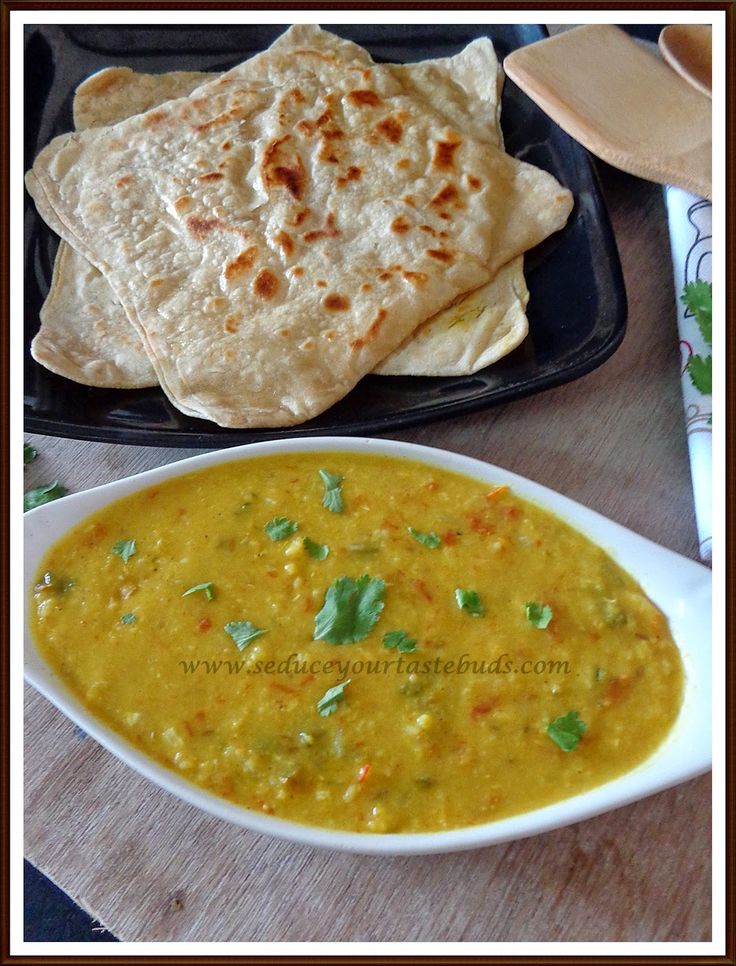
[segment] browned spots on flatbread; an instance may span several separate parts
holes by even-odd
[[[434,237],[437,233],[435,229],[431,226],[427,224],[423,224],[418,227],[423,232],[431,235]]]
[[[353,106],[358,108],[373,107],[379,107],[382,103],[381,98],[373,91],[369,89],[356,89],[351,91],[347,95],[347,100]]]
[[[292,268],[292,274],[298,278],[303,276],[305,271],[303,266],[296,266]]]
[[[436,143],[434,155],[432,163],[435,168],[439,170],[453,170],[455,166],[454,158],[455,153],[462,143],[461,139],[454,137],[449,137],[445,140],[441,140]]]
[[[264,152],[261,164],[261,170],[263,181],[267,188],[279,186],[285,187],[296,200],[300,200],[304,193],[306,182],[306,172],[301,157],[297,151],[284,147],[291,139],[289,135],[271,141]]]
[[[286,255],[290,256],[294,250],[294,242],[291,236],[287,232],[280,230],[275,234],[274,239],[278,245],[282,248]]]
[[[225,320],[223,328],[227,332],[231,334],[236,333],[239,329],[240,323],[235,315],[229,315]]]
[[[381,271],[378,275],[378,280],[385,283],[391,280],[392,276],[392,272],[390,270]]]
[[[346,311],[350,306],[350,300],[344,295],[337,293],[332,293],[324,297],[323,304],[327,310],[333,312]]]
[[[306,98],[302,91],[297,87],[290,89],[287,93],[288,97],[289,97],[297,103],[305,103]]]
[[[337,176],[337,188],[343,188],[350,182],[359,180],[363,173],[361,168],[352,164],[347,169],[344,175]]]
[[[160,126],[169,116],[168,112],[164,111],[152,111],[144,116],[142,123],[143,127],[147,129],[154,129]]]
[[[438,261],[446,263],[450,263],[454,261],[454,255],[446,250],[442,249],[427,249],[425,251],[428,256]]]
[[[197,180],[199,180],[207,182],[211,182],[220,180],[224,177],[222,173],[218,172],[210,172],[204,175],[198,176]]]
[[[299,227],[311,214],[311,210],[309,207],[305,207],[296,212],[294,217],[293,224],[295,227]]]
[[[398,116],[390,115],[376,124],[375,131],[388,142],[394,144],[400,143],[403,137],[404,128]]]
[[[268,269],[263,269],[255,278],[253,284],[253,289],[254,293],[265,300],[270,300],[275,296],[278,290],[279,284],[278,278]]]
[[[327,284],[326,280],[321,279],[317,279],[315,283],[316,286],[320,288],[326,288]]]
[[[122,188],[132,183],[133,179],[133,175],[127,175],[120,178],[116,183],[116,187]]]
[[[318,160],[329,163],[336,164],[340,163],[340,159],[337,155],[332,147],[330,142],[323,140],[321,143],[320,151],[318,156]]]
[[[174,208],[176,212],[180,214],[188,210],[192,205],[192,199],[188,196],[184,195],[174,200]]]
[[[224,151],[229,151],[232,147],[232,142],[228,139],[222,143],[221,148]]]
[[[365,293],[369,293],[373,289],[373,285],[367,282],[362,284],[360,288],[361,292]]]
[[[359,72],[361,73],[362,79],[366,82],[370,81],[372,74],[371,68],[363,68],[353,65],[348,66],[348,70]]]
[[[390,227],[391,231],[399,235],[407,233],[412,227],[410,222],[402,216],[397,216],[391,223]]]
[[[402,199],[403,202],[411,207],[416,207],[416,201],[413,195],[405,195]]]
[[[409,168],[411,164],[410,159],[406,158],[400,158],[396,163],[396,168],[400,170],[404,170]]]
[[[163,284],[163,279],[159,278],[152,278],[149,283],[149,288],[154,288],[159,286]]]
[[[280,335],[285,338],[288,338],[291,334],[291,330],[288,328],[283,328],[279,330],[279,335]]]
[[[409,271],[404,271],[403,274],[404,279],[416,287],[420,287],[426,283],[429,277],[425,273]]]
[[[430,201],[430,205],[435,208],[444,208],[452,204],[457,208],[464,207],[457,187],[451,181],[438,191]]]
[[[440,218],[446,221],[452,220],[451,219],[451,215],[447,212],[441,212],[439,215]]]
[[[377,335],[388,314],[386,309],[380,308],[377,312],[375,317],[364,336],[355,340],[351,343],[351,347],[357,351],[373,340]]]
[[[221,227],[221,223],[218,219],[214,218],[203,219],[195,216],[191,216],[186,220],[187,227],[191,235],[198,240],[204,240],[216,227]]]
[[[226,266],[224,272],[226,280],[230,281],[238,275],[253,268],[258,252],[257,246],[251,246],[240,252],[236,258],[229,262]]]
[[[481,179],[477,176],[468,174],[466,175],[467,181],[471,189],[476,191],[480,189],[482,185]]]
[[[309,243],[326,238],[339,237],[342,233],[336,226],[336,218],[334,213],[331,212],[327,214],[324,228],[315,230],[305,233],[303,237],[305,241]]]
[[[210,312],[217,312],[226,308],[228,304],[228,299],[220,295],[218,296],[214,296],[208,299],[205,303],[205,311]]]
[[[224,125],[228,123],[232,120],[232,115],[230,111],[224,112],[205,122],[196,125],[192,125],[194,131],[205,132],[211,128]]]

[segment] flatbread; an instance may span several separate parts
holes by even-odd
[[[61,240],[55,261],[50,291],[40,311],[41,327],[31,343],[31,355],[49,370],[85,385],[109,388],[139,388],[158,385],[158,379],[140,337],[131,324],[105,277],[86,258],[65,242]],[[87,79],[76,89],[73,105],[75,128],[79,130],[113,124],[129,116],[143,112],[168,100],[186,95],[212,76],[201,72],[174,72],[158,75],[137,73],[126,67],[113,67],[101,70]]]
[[[345,63],[315,47],[283,50],[272,49],[185,97],[108,129],[58,138],[42,152],[27,181],[42,214],[103,271],[143,340],[165,391],[182,410],[231,426],[287,425],[310,417],[334,402],[435,310],[484,280],[507,261],[548,233],[549,210],[539,211],[539,195],[562,193],[554,179],[450,128],[442,116],[405,89],[387,67]],[[444,144],[454,156],[445,168],[440,163]]]

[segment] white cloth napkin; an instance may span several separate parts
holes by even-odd
[[[712,411],[712,397],[701,394],[693,385],[685,367],[691,355],[699,354],[705,358],[712,350],[705,342],[692,314],[680,299],[685,284],[700,279],[712,283],[712,270],[711,203],[677,187],[667,186],[665,190],[665,200],[668,212],[681,356],[682,385],[695,507],[701,558],[710,563],[712,551],[711,489],[712,483],[712,428],[709,421]]]

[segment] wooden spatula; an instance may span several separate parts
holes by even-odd
[[[615,26],[595,24],[578,27],[515,51],[506,57],[503,65],[508,76],[569,134],[597,156],[616,167],[647,180],[680,186],[706,198],[711,199],[711,101],[692,87],[654,54],[650,53]]]

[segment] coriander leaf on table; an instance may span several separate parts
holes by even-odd
[[[124,563],[128,562],[129,558],[137,553],[136,539],[125,539],[115,543],[111,549],[111,552],[121,557]]]
[[[694,316],[703,337],[708,345],[712,346],[712,284],[703,280],[699,279],[685,285],[681,299],[689,310]]]
[[[298,530],[298,524],[285,517],[276,517],[265,525],[264,529],[268,537],[275,542],[280,541],[291,535]]]
[[[224,630],[233,640],[240,651],[242,651],[257,637],[267,633],[267,630],[257,628],[252,622],[245,620],[240,621],[232,621],[224,626]]]
[[[565,753],[576,749],[582,736],[586,730],[585,722],[581,719],[578,711],[570,711],[549,724],[547,728],[547,734]]]
[[[338,474],[334,474],[322,469],[318,471],[323,482],[325,489],[322,502],[324,507],[331,512],[336,513],[342,512],[344,508],[344,503],[341,491],[341,484],[344,478]]]
[[[329,689],[317,703],[316,707],[320,715],[324,717],[331,715],[337,710],[338,705],[344,698],[344,692],[347,685],[351,683],[351,679],[350,679]]]
[[[24,465],[27,465],[31,462],[36,458],[38,454],[36,449],[29,444],[24,444]]]
[[[322,608],[315,617],[313,640],[324,640],[330,644],[341,644],[352,643],[365,639],[378,620],[384,605],[385,584],[383,580],[364,575],[356,580],[349,577],[342,577],[335,580],[327,590]]]
[[[692,355],[688,361],[687,366],[687,370],[693,385],[698,391],[705,395],[712,395],[712,356],[710,355],[705,358],[699,355]]]
[[[30,490],[24,494],[24,512],[25,512],[63,497],[69,493],[67,489],[57,481],[53,483]]]

